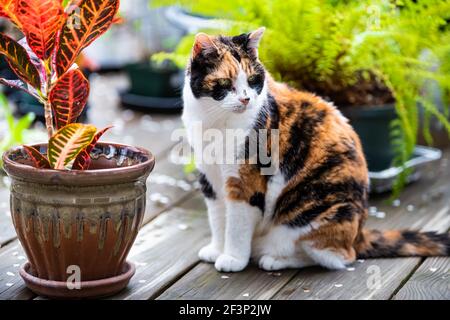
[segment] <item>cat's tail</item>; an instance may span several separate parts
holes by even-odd
[[[363,259],[368,258],[397,257],[420,256],[424,257],[435,256],[450,256],[450,233],[439,234],[435,232],[423,232],[408,230],[395,230],[383,231],[363,229],[356,242],[355,248],[357,253],[358,258]]]

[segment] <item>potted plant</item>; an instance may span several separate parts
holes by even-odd
[[[0,14],[10,19],[25,34],[25,39],[18,42],[0,33],[0,52],[20,79],[15,81],[0,79],[2,83],[28,92],[44,105],[45,119],[49,142],[32,146],[24,146],[7,151],[3,156],[5,172],[11,177],[11,215],[20,241],[29,260],[21,269],[20,273],[28,287],[39,295],[62,298],[77,298],[110,295],[124,288],[134,273],[134,266],[125,260],[137,234],[144,214],[146,186],[145,182],[154,165],[154,158],[148,151],[135,147],[98,141],[107,128],[98,131],[94,126],[75,122],[86,104],[89,93],[89,82],[74,62],[81,50],[90,44],[110,27],[119,7],[119,0],[84,0],[72,1],[65,9],[60,0],[1,0],[0,5]]]
[[[450,10],[450,1],[433,0],[427,1],[406,1],[396,2],[385,0],[378,0],[367,2],[355,1],[316,0],[308,1],[301,0],[245,2],[234,0],[211,3],[207,0],[191,1],[157,0],[156,5],[167,5],[178,4],[190,12],[228,21],[228,30],[207,30],[214,33],[236,34],[252,30],[262,25],[268,28],[260,48],[261,60],[276,79],[286,82],[295,87],[313,92],[335,103],[349,119],[361,137],[371,172],[398,173],[395,190],[400,190],[411,171],[406,168],[424,161],[410,161],[417,151],[416,144],[420,121],[425,121],[423,126],[426,132],[431,116],[437,118],[450,134],[450,124],[443,111],[436,106],[436,99],[423,92],[427,81],[435,81],[445,93],[450,87],[450,74],[443,68],[449,57],[441,53],[444,46],[448,46],[448,29],[441,28],[449,23],[445,20]],[[187,62],[190,48],[186,43],[192,43],[194,35],[188,35],[175,52],[176,61],[180,61],[179,56],[183,54]],[[425,112],[424,120],[418,115],[421,107]],[[438,157],[440,153],[429,150],[433,155],[428,158]]]

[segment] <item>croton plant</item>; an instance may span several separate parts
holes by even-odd
[[[46,127],[49,138],[47,154],[41,154],[35,147],[23,146],[36,167],[61,170],[88,170],[91,161],[90,153],[102,135],[109,127],[99,131],[92,125],[76,123],[87,103],[89,92],[89,82],[75,62],[81,51],[106,31],[115,22],[120,0],[0,0],[0,16],[9,19],[24,35],[23,40],[17,41],[0,33],[0,54],[5,56],[11,68],[20,80],[0,79],[1,83],[27,92],[35,97],[44,105]]]

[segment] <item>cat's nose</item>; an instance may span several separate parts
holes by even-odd
[[[250,100],[250,98],[248,97],[244,98],[240,98],[239,101],[245,106],[247,106],[249,104]]]

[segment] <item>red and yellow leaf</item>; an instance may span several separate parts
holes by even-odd
[[[56,54],[55,62],[56,66],[57,74],[61,75],[69,69],[74,62],[76,58],[83,49],[89,45],[107,30],[111,26],[118,11],[120,2],[119,0],[82,0],[76,5],[71,7],[71,12],[69,12],[68,22],[63,25],[60,37],[59,49]]]
[[[15,8],[17,0],[0,0],[0,17],[5,17],[9,19],[17,25],[19,26],[20,25],[16,16]]]
[[[118,15],[113,19],[113,24],[121,24],[125,23],[125,19],[122,16]]]
[[[0,54],[5,55],[11,68],[23,81],[27,82],[37,89],[41,90],[41,82],[39,72],[35,65],[31,61],[25,49],[15,41],[7,36],[0,33]]]
[[[36,168],[46,169],[50,169],[51,167],[49,162],[47,158],[43,155],[36,149],[33,147],[24,145],[24,149],[30,159],[33,163]]]
[[[57,130],[69,124],[76,122],[78,118],[81,114],[87,102],[89,94],[89,82],[79,69],[73,69],[63,75],[56,83],[50,93],[49,98],[52,108]]]
[[[91,162],[91,159],[90,154],[95,147],[98,141],[105,132],[111,128],[111,126],[110,126],[103,129],[96,134],[94,138],[91,142],[89,146],[87,147],[81,152],[79,154],[75,160],[72,167],[72,170],[88,170]]]
[[[66,15],[63,8],[60,0],[17,0],[16,15],[21,24],[21,29],[24,33],[27,39],[28,44],[35,54],[42,60],[47,60],[50,56],[55,46],[57,35],[66,19]]]
[[[97,131],[95,126],[76,123],[65,126],[57,131],[49,141],[48,156],[51,166],[55,169],[60,170],[64,170],[70,162],[76,158],[82,150],[89,146],[93,139]]]
[[[0,16],[5,17],[9,17],[10,13],[13,13],[14,11],[15,0],[0,0]]]

